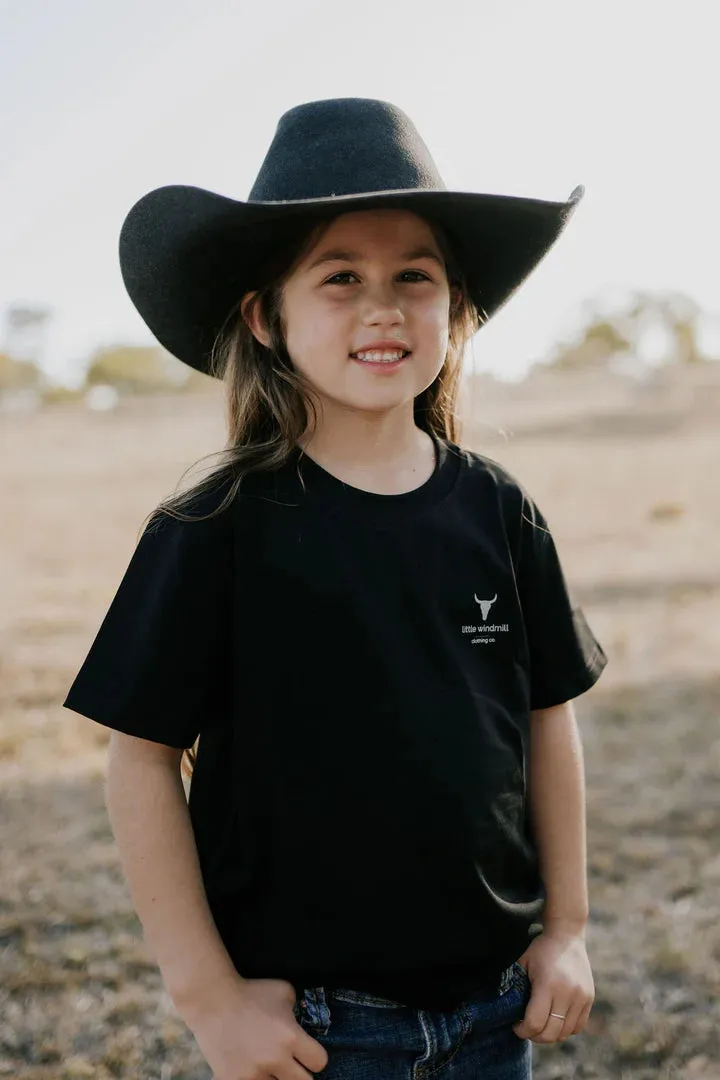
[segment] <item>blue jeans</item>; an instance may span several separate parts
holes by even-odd
[[[530,980],[520,964],[514,962],[502,975],[497,989],[493,994],[469,997],[454,1008],[446,1011],[417,1009],[392,1000],[350,989],[317,987],[304,990],[294,1006],[295,1017],[303,1028],[325,1047],[329,1056],[328,1066],[316,1075],[324,1080],[439,1080],[530,1080],[532,1073],[532,1049],[530,1040],[518,1038],[511,1027],[523,1018],[530,996]]]

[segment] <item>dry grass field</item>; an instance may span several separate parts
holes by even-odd
[[[598,1078],[605,1080],[720,1080],[720,664],[720,568],[717,539],[720,534],[720,402],[712,390],[636,398],[618,384],[594,387],[569,379],[501,389],[479,383],[466,405],[465,444],[502,462],[526,485],[550,520],[573,589],[611,661],[598,685],[578,702],[587,777],[591,917],[587,937],[598,993],[587,1031],[561,1046],[534,1048],[537,1079]],[[112,413],[92,413],[79,404],[57,405],[32,413],[0,413],[0,719],[0,1075],[19,1080],[111,1080],[206,1080],[210,1073],[190,1033],[174,1012],[142,937],[119,866],[104,804],[103,773],[108,731],[60,707],[132,553],[141,522],[160,497],[172,490],[186,467],[224,442],[222,403],[215,391],[204,395],[126,400]]]

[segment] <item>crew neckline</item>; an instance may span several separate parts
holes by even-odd
[[[414,513],[437,505],[445,499],[457,482],[462,460],[462,453],[459,447],[431,431],[430,436],[435,448],[435,468],[426,481],[418,487],[402,493],[388,494],[367,491],[353,486],[335,476],[297,448],[293,456],[293,474],[296,470],[305,481],[305,498],[316,504],[321,504],[335,512],[348,512],[377,518],[396,517]],[[302,486],[297,478],[299,491],[302,495]]]

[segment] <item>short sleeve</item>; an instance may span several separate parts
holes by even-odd
[[[181,749],[191,747],[229,686],[232,631],[232,518],[225,509],[213,518],[185,522],[162,513],[143,533],[88,654],[62,705],[109,728]]]
[[[607,663],[607,657],[590,628],[581,608],[573,602],[554,541],[545,518],[533,500],[523,492],[517,572],[518,587],[530,657],[531,709],[548,708],[572,699],[587,691],[596,683]]]

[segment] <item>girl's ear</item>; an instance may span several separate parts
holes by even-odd
[[[260,305],[256,302],[258,295],[257,291],[251,291],[244,296],[241,302],[241,313],[244,320],[249,327],[255,337],[261,344],[267,348],[270,346],[270,339],[263,321],[260,309]]]

